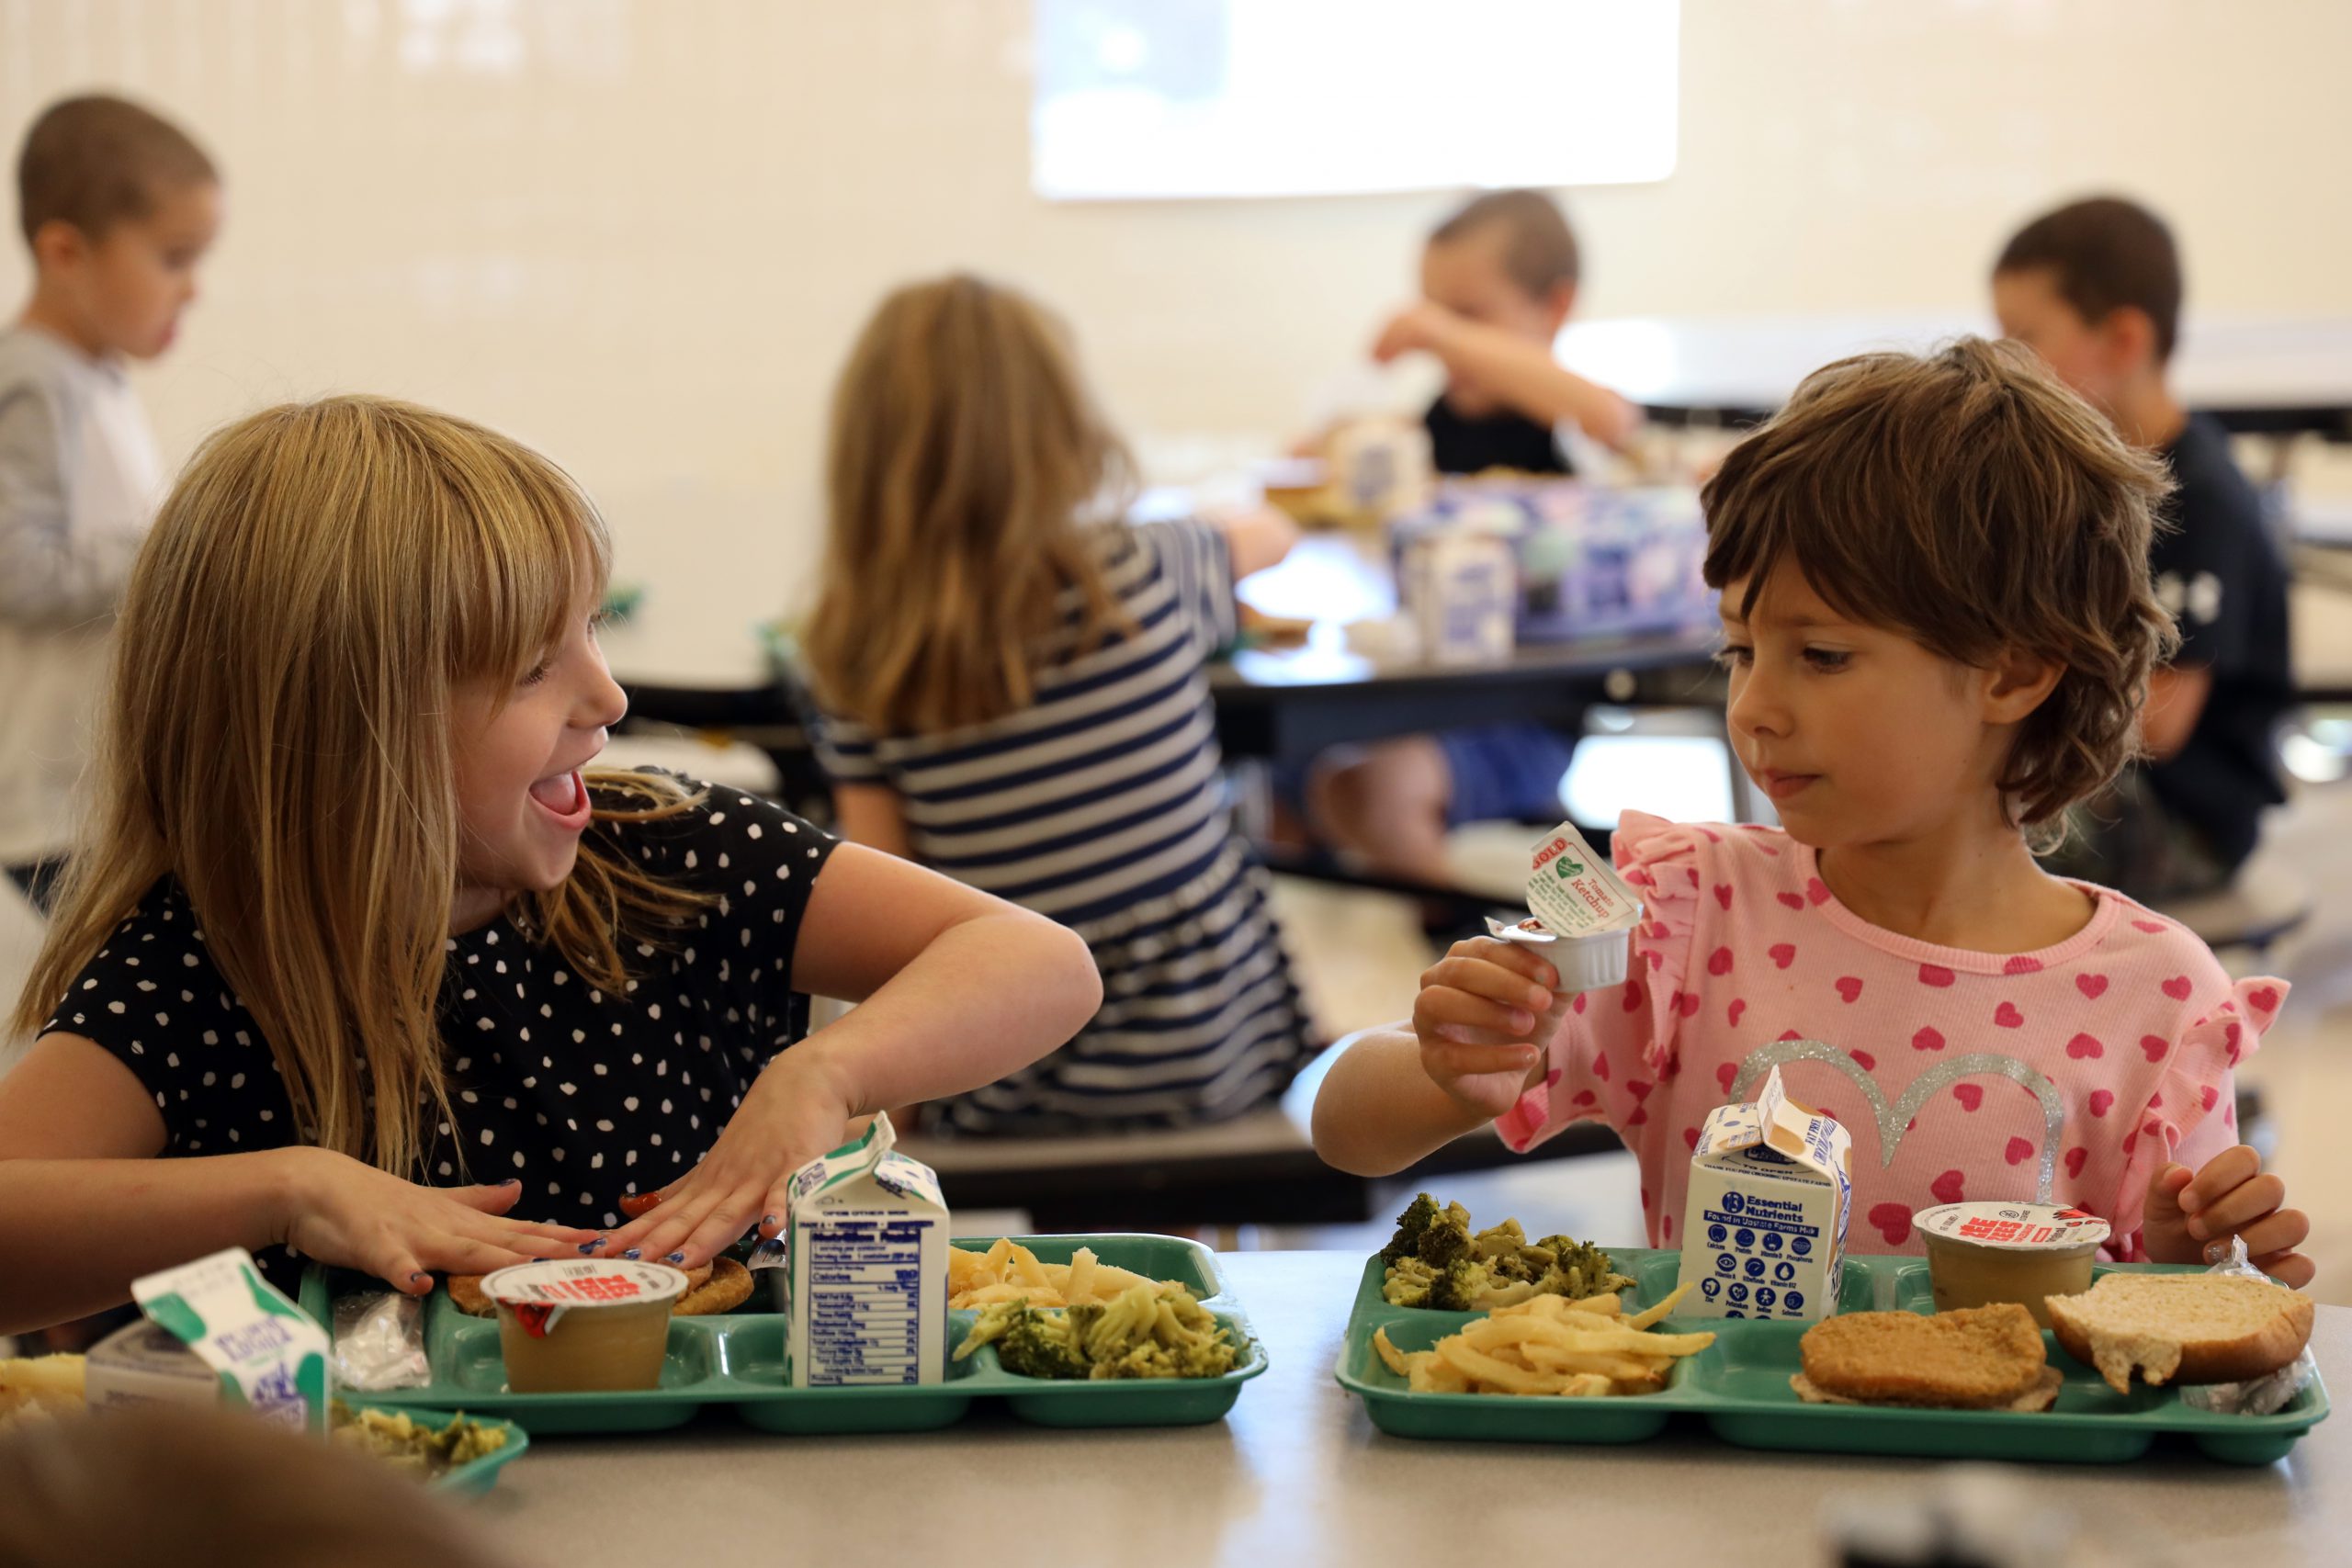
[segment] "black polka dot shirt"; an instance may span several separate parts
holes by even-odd
[[[709,894],[714,901],[664,946],[638,945],[623,953],[637,977],[621,995],[592,987],[506,918],[449,940],[439,1011],[453,1119],[430,1116],[416,1179],[434,1185],[523,1180],[516,1215],[593,1228],[620,1224],[619,1196],[672,1182],[705,1154],[762,1066],[807,1032],[808,998],[791,988],[792,958],[809,890],[836,840],[773,804],[729,790],[681,781],[705,797],[683,814],[650,823],[597,822],[588,830],[664,879]],[[261,1031],[212,964],[192,908],[175,878],[165,877],[82,971],[42,1031],[83,1034],[124,1061],[154,1100],[167,1128],[166,1157],[236,1154],[306,1141]],[[286,1259],[262,1260],[283,1281]]]

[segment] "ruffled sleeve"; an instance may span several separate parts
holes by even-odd
[[[2152,1091],[2121,1143],[2126,1162],[2110,1218],[2116,1236],[2129,1243],[2113,1250],[2135,1260],[2145,1256],[2142,1230],[2147,1185],[2165,1165],[2177,1161],[2194,1169],[2237,1141],[2233,1076],[2237,1065],[2254,1053],[2278,1017],[2290,986],[2270,976],[2235,981],[2217,1005],[2189,1024],[2174,1041]]]
[[[1524,1153],[1576,1121],[1601,1118],[1621,1128],[1645,1114],[1642,1101],[1656,1084],[1674,1073],[1679,1024],[1698,1009],[1696,990],[1685,990],[1702,883],[1700,860],[1713,829],[1674,824],[1645,813],[1624,813],[1612,843],[1615,865],[1644,903],[1643,920],[1632,934],[1625,983],[1572,998],[1549,1043],[1547,1076],[1496,1122],[1507,1146]]]
[[[1654,1003],[1643,1010],[1650,1024],[1643,1047],[1643,1060],[1655,1077],[1669,1074],[1677,1056],[1679,1030],[1695,1000],[1695,986],[1686,989],[1702,888],[1701,852],[1713,829],[1672,823],[1644,813],[1624,812],[1612,842],[1614,864],[1645,906],[1643,924],[1635,931],[1628,975],[1646,984]]]

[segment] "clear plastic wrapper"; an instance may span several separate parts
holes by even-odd
[[[2180,1397],[2185,1404],[2218,1413],[2265,1416],[2282,1410],[2317,1374],[2316,1361],[2308,1345],[2294,1360],[2268,1375],[2245,1382],[2183,1387]],[[2232,1236],[2229,1258],[2208,1271],[2266,1280],[2268,1277],[2251,1265],[2243,1238]]]
[[[430,1382],[431,1373],[424,1338],[424,1300],[384,1292],[360,1293],[337,1300],[334,1308],[334,1382],[342,1388],[364,1392],[419,1387]]]

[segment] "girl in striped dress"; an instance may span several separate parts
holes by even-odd
[[[1079,377],[1062,325],[1022,295],[965,275],[904,288],[884,301],[854,349],[836,389],[829,443],[829,547],[805,651],[842,831],[1062,921],[1086,938],[1102,973],[1105,1000],[1095,1019],[1061,1050],[1012,1077],[933,1107],[946,1130],[1021,1133],[1218,1121],[1272,1100],[1311,1055],[1308,1024],[1269,907],[1266,877],[1231,826],[1203,664],[1235,633],[1234,582],[1288,549],[1288,525],[1268,514],[1223,524],[1116,522],[1132,491],[1132,463]]]

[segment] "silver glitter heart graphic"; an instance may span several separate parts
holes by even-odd
[[[2054,1168],[2065,1119],[2064,1104],[2053,1084],[2042,1073],[2010,1056],[1981,1052],[1940,1061],[1915,1080],[1892,1107],[1872,1077],[1845,1050],[1818,1040],[1772,1041],[1746,1057],[1730,1093],[1733,1103],[1745,1102],[1772,1067],[1804,1059],[1831,1066],[1853,1079],[1872,1106],[1880,1135],[1883,1167],[1890,1166],[1915,1117],[1928,1100],[1970,1076],[1987,1075],[2008,1078],[2037,1097],[2044,1114],[2045,1134],[2040,1145],[2036,1201],[2050,1202],[2054,1180]]]

